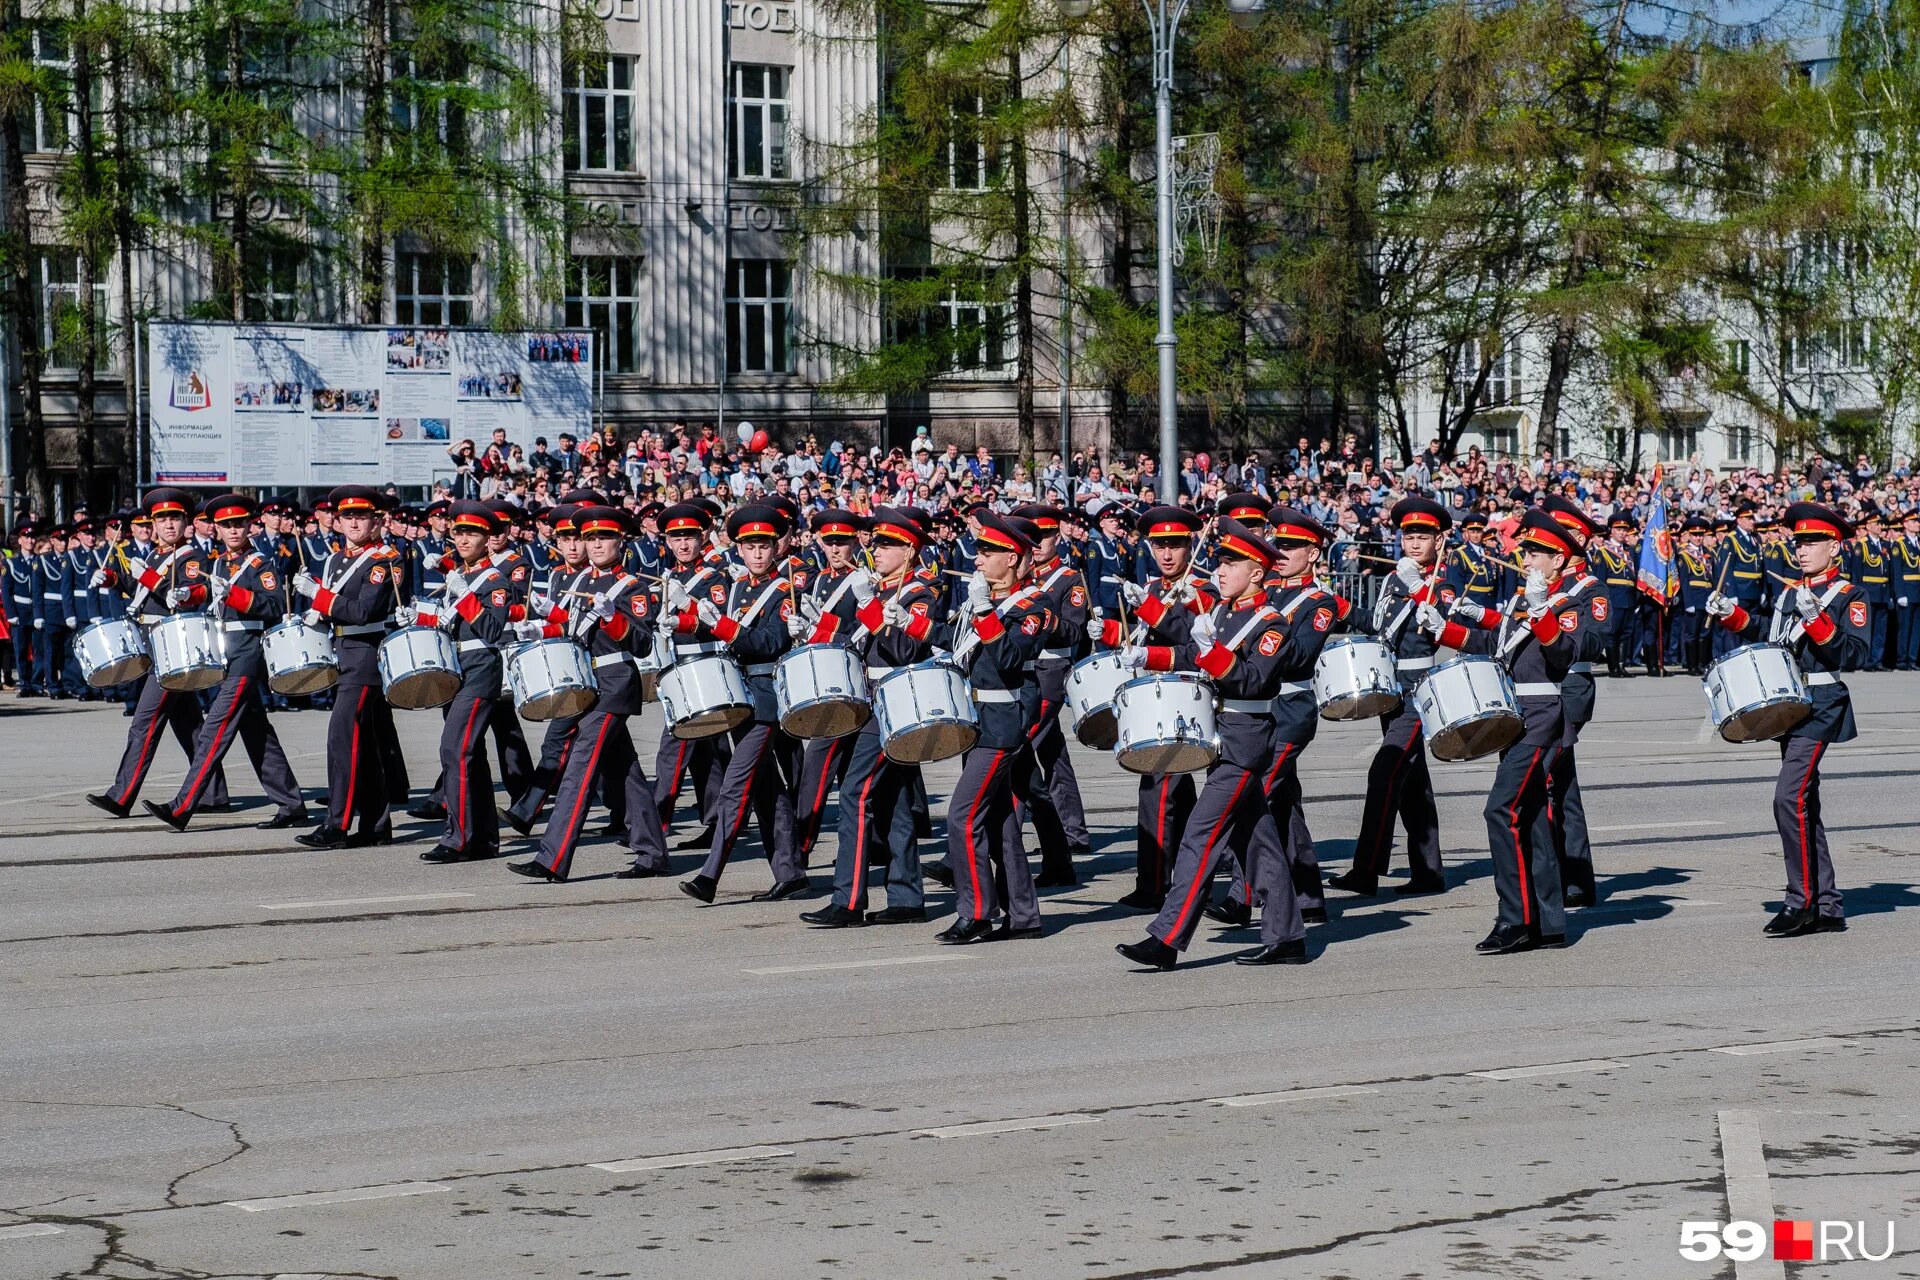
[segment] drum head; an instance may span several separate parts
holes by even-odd
[[[450,702],[459,691],[462,681],[458,673],[430,669],[416,672],[395,681],[386,690],[388,701],[395,708],[409,710],[438,708]]]
[[[1497,710],[1451,726],[1428,740],[1428,749],[1434,757],[1446,762],[1469,761],[1502,750],[1520,738],[1524,732],[1524,723],[1518,715],[1502,710]]]
[[[1332,699],[1319,710],[1321,718],[1331,721],[1346,721],[1376,718],[1394,713],[1401,704],[1401,698],[1387,690],[1375,690],[1367,692],[1345,695]]]
[[[977,724],[962,720],[933,720],[919,723],[894,735],[883,744],[883,752],[896,763],[911,765],[930,763],[961,755],[977,742],[980,730]]]
[[[300,696],[320,692],[335,686],[341,677],[337,666],[322,664],[269,676],[268,685],[274,692],[289,696]]]
[[[673,725],[671,731],[675,739],[692,741],[717,736],[751,720],[754,714],[752,706],[730,705],[699,713]]]
[[[782,728],[791,735],[805,739],[828,739],[841,737],[857,731],[864,726],[873,713],[870,703],[849,699],[827,699],[789,708],[780,721]]]
[[[1113,749],[1118,739],[1118,722],[1113,706],[1109,703],[1091,713],[1080,721],[1076,727],[1076,736],[1083,745],[1096,750],[1105,751]]]
[[[1728,718],[1719,728],[1720,736],[1729,743],[1747,743],[1777,738],[1791,730],[1811,715],[1812,705],[1793,698],[1776,702],[1768,702],[1745,708]]]
[[[163,688],[175,692],[194,692],[214,687],[224,679],[225,665],[196,667],[160,676],[159,682]]]
[[[539,722],[581,714],[592,707],[598,697],[597,689],[569,686],[555,689],[524,701],[516,706],[517,714],[530,721]]]
[[[1116,753],[1122,767],[1137,774],[1192,773],[1210,768],[1219,758],[1219,748],[1210,742],[1170,740],[1129,747]]]
[[[151,668],[151,658],[145,654],[131,654],[95,669],[86,679],[91,688],[107,688],[143,677]]]

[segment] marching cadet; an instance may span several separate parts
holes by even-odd
[[[1492,558],[1484,543],[1487,521],[1485,514],[1476,510],[1467,512],[1460,519],[1461,543],[1449,554],[1446,575],[1447,583],[1455,596],[1489,608],[1496,606],[1506,593],[1505,582],[1506,570]]]
[[[129,558],[123,569],[105,571],[105,581],[116,586],[125,581],[133,592],[126,615],[146,629],[175,613],[202,608],[210,598],[211,558],[185,538],[192,499],[180,489],[160,488],[148,493],[143,509],[151,521],[154,540],[151,559]],[[143,679],[128,732],[128,741],[112,787],[104,793],[86,795],[87,802],[119,819],[127,816],[151,765],[162,720],[166,723],[190,760],[195,756],[196,741],[203,719],[200,703],[194,692],[166,690],[151,670]],[[223,770],[216,763],[205,787],[203,809],[225,809],[229,803]]]
[[[1039,530],[1031,570],[1032,579],[1044,596],[1053,628],[1035,662],[1040,698],[1038,718],[1032,728],[1035,771],[1018,799],[1023,799],[1042,849],[1041,871],[1035,882],[1039,888],[1078,884],[1073,859],[1088,854],[1092,843],[1085,824],[1084,806],[1061,721],[1065,706],[1067,680],[1083,646],[1090,598],[1083,574],[1058,556],[1063,512],[1058,508],[1035,503],[1020,508],[1012,514],[1031,523]]]
[[[1711,532],[1711,523],[1697,516],[1688,518],[1682,526],[1682,542],[1679,552],[1680,608],[1674,619],[1680,639],[1680,659],[1689,673],[1696,676],[1704,675],[1710,641],[1706,631],[1708,620],[1705,610],[1707,598],[1713,591],[1713,556],[1703,543],[1703,535]]]
[[[310,568],[296,576],[295,590],[309,604],[306,620],[309,627],[331,626],[341,674],[329,720],[327,742],[328,814],[320,826],[295,840],[317,850],[391,844],[388,767],[383,737],[392,720],[378,668],[378,649],[404,600],[404,564],[397,551],[378,539],[379,495],[369,486],[342,485],[329,492],[328,503],[341,549],[328,554],[315,575]]]
[[[1736,509],[1733,527],[1720,539],[1715,566],[1715,580],[1719,590],[1732,598],[1750,613],[1758,611],[1763,597],[1764,571],[1760,544],[1757,539],[1755,510],[1751,503],[1742,503]],[[1717,659],[1739,645],[1725,628],[1714,628],[1711,658]]]
[[[431,599],[442,591],[447,567],[445,561],[452,549],[448,538],[450,501],[440,500],[429,505],[424,511],[428,524],[428,531],[411,543],[413,570],[411,580],[416,598]]]
[[[583,750],[568,753],[549,821],[537,857],[508,866],[514,873],[551,882],[565,882],[595,787],[624,789],[627,811],[626,844],[634,860],[617,878],[645,878],[663,875],[669,870],[663,830],[653,803],[653,785],[639,765],[627,721],[643,707],[642,680],[637,660],[653,653],[661,600],[622,566],[623,544],[635,527],[628,514],[608,506],[577,506],[571,515],[587,554],[589,571],[565,604],[556,604],[545,617],[524,621],[516,628],[522,639],[567,634],[585,645],[598,678],[598,697],[579,722],[578,737]]]
[[[1086,574],[1088,588],[1095,608],[1106,614],[1114,614],[1118,609],[1121,583],[1136,583],[1133,558],[1123,542],[1127,511],[1119,502],[1096,499],[1087,510],[1097,521],[1097,529],[1090,537],[1088,546],[1089,562]]]
[[[1038,938],[1043,930],[1036,891],[1022,843],[1020,805],[1035,767],[1032,745],[1043,702],[1033,663],[1055,632],[1046,594],[1029,574],[1040,530],[1025,518],[1003,517],[984,509],[976,513],[975,571],[966,581],[965,620],[956,626],[955,662],[967,670],[980,720],[980,737],[964,756],[948,809],[948,863],[954,879],[956,919],[936,940],[949,945],[968,945],[996,938]],[[1006,923],[996,930],[994,919],[1004,910]]]
[[[802,922],[822,928],[925,922],[924,887],[916,842],[912,781],[920,775],[919,766],[895,763],[882,752],[878,718],[871,718],[851,738],[850,760],[842,783],[833,897],[825,907],[801,914]],[[918,555],[928,538],[922,526],[896,509],[880,508],[868,519],[875,576],[871,597],[855,612],[860,631],[852,643],[861,647],[869,678],[876,682],[894,670],[930,659],[935,645],[950,640],[950,629],[938,619],[943,584],[915,571]],[[869,840],[884,838],[887,855],[886,908],[868,913]]]
[[[1603,659],[1611,630],[1604,625],[1584,628],[1579,650],[1560,685],[1563,710],[1562,741],[1548,762],[1549,803],[1547,817],[1561,874],[1563,905],[1574,908],[1594,905],[1597,892],[1583,796],[1578,781],[1576,749],[1580,733],[1596,714],[1597,686],[1592,674],[1594,663]],[[1599,523],[1578,504],[1562,495],[1548,495],[1539,506],[1566,530],[1575,552],[1564,570],[1567,601],[1584,607],[1597,600],[1595,620],[1604,623],[1613,616],[1613,603],[1602,583],[1588,571],[1584,554],[1601,532]]]
[[[73,641],[80,631],[102,616],[94,576],[104,564],[102,552],[96,544],[95,530],[90,517],[77,514],[70,527],[71,535],[66,554],[72,609],[66,658],[64,667],[68,685],[82,701],[91,701],[102,695],[88,684],[80,667],[77,646]]]
[[[166,805],[143,801],[148,812],[175,830],[184,832],[209,784],[213,781],[237,735],[263,788],[276,807],[274,816],[256,825],[266,831],[302,825],[309,819],[301,790],[266,711],[263,695],[268,677],[260,635],[286,614],[286,585],[275,563],[253,548],[246,532],[258,509],[254,500],[229,492],[209,500],[201,509],[222,544],[210,567],[208,604],[223,634],[227,667],[198,733],[189,770],[173,800]]]
[[[1285,553],[1240,521],[1222,516],[1216,523],[1214,578],[1221,601],[1212,611],[1195,617],[1186,644],[1124,649],[1122,662],[1133,670],[1199,670],[1211,678],[1221,697],[1218,730],[1222,753],[1208,773],[1178,847],[1171,891],[1143,941],[1116,946],[1117,952],[1138,965],[1171,970],[1196,931],[1219,858],[1230,849],[1254,865],[1246,878],[1263,897],[1261,949],[1236,957],[1237,964],[1306,964],[1305,928],[1274,810],[1262,788],[1276,757],[1290,754],[1276,739],[1275,712],[1291,660],[1290,647],[1307,633],[1323,638],[1333,621],[1333,607],[1321,592],[1291,619],[1283,619],[1262,582],[1276,565],[1306,574],[1319,547],[1318,539],[1297,539]],[[1310,527],[1288,521],[1290,533],[1307,533]]]
[[[1550,796],[1547,768],[1563,740],[1566,714],[1561,685],[1582,650],[1583,632],[1605,624],[1608,605],[1602,593],[1587,591],[1578,601],[1567,594],[1575,584],[1567,569],[1579,553],[1574,530],[1544,509],[1524,513],[1517,531],[1525,584],[1501,609],[1487,612],[1471,630],[1430,605],[1420,609],[1420,624],[1442,647],[1493,655],[1505,663],[1513,678],[1524,729],[1520,740],[1502,751],[1484,810],[1499,902],[1496,925],[1475,949],[1482,954],[1506,954],[1565,944],[1565,930],[1560,868],[1546,814]]]
[[[1883,536],[1884,530],[1881,512],[1869,502],[1861,511],[1861,529],[1850,547],[1852,564],[1848,566],[1843,563],[1843,570],[1863,592],[1869,611],[1869,656],[1862,669],[1881,670],[1886,668],[1888,617],[1892,600],[1891,580],[1892,574]]]
[[[727,531],[743,562],[745,576],[730,581],[724,604],[670,586],[667,601],[674,634],[697,642],[719,642],[741,662],[754,705],[754,718],[731,731],[732,751],[717,799],[718,819],[708,857],[699,874],[679,886],[689,896],[709,905],[751,808],[756,810],[775,882],[754,901],[781,901],[807,891],[810,885],[795,848],[792,792],[780,773],[781,762],[791,754],[783,740],[789,738],[777,723],[773,682],[775,666],[793,643],[786,624],[794,612],[789,579],[778,571],[779,542],[790,530],[785,513],[772,505],[752,504],[737,508],[727,522]]]
[[[664,827],[670,829],[679,791],[690,773],[704,830],[678,847],[683,848],[709,846],[716,828],[720,787],[731,755],[731,739],[725,734],[692,740],[675,737],[670,724],[663,723],[656,758],[654,801]],[[723,556],[709,553],[708,543],[715,517],[705,506],[689,502],[669,506],[660,516],[663,534],[671,561],[666,571],[669,593],[676,583],[688,597],[707,597],[717,606],[725,607],[730,579]],[[669,641],[672,662],[725,651],[719,639],[699,640],[673,633]]]
[[[1484,612],[1484,605],[1456,599],[1453,588],[1439,578],[1440,551],[1453,519],[1440,504],[1416,496],[1401,500],[1388,515],[1399,532],[1403,552],[1393,574],[1386,578],[1372,617],[1371,633],[1392,650],[1403,697],[1398,709],[1381,717],[1383,738],[1370,766],[1360,831],[1350,871],[1329,881],[1333,888],[1372,897],[1390,864],[1396,813],[1406,827],[1410,881],[1394,889],[1400,895],[1443,893],[1446,889],[1438,830],[1438,816],[1415,694],[1436,661],[1438,651],[1432,638],[1416,625],[1419,606],[1427,603],[1443,609],[1455,608],[1474,621]]]
[[[860,534],[868,527],[865,519],[847,510],[835,508],[822,511],[811,522],[816,546],[824,556],[824,567],[810,576],[804,595],[798,596],[799,610],[788,621],[789,632],[797,645],[847,643],[861,626],[858,613],[876,597],[868,569],[855,563]],[[827,796],[849,769],[856,736],[849,734],[836,738],[817,738],[804,741],[795,812],[797,857],[803,868],[811,865],[811,853],[820,833]]]
[[[1144,632],[1144,644],[1174,647],[1190,642],[1193,619],[1212,610],[1217,600],[1193,574],[1193,556],[1202,521],[1195,511],[1162,505],[1143,513],[1137,524],[1157,573],[1154,581],[1144,587],[1129,581],[1116,587],[1116,596],[1130,607]],[[1170,888],[1179,835],[1185,830],[1198,795],[1192,773],[1141,774],[1138,787],[1135,889],[1119,900],[1122,905],[1159,913]],[[1103,617],[1097,609],[1088,621],[1089,636],[1109,648],[1122,648],[1134,642],[1118,617]]]
[[[71,566],[66,556],[67,527],[55,523],[36,541],[33,567],[34,591],[39,610],[37,623],[36,676],[50,699],[63,700],[78,695],[67,670],[67,649],[77,618],[74,611]]]
[[[1605,659],[1610,677],[1625,678],[1633,674],[1626,669],[1639,656],[1636,652],[1638,637],[1636,601],[1638,593],[1636,563],[1629,554],[1628,540],[1638,526],[1629,514],[1615,514],[1608,522],[1609,539],[1587,544],[1587,556],[1608,599],[1611,616],[1605,648]],[[1653,664],[1648,662],[1649,674]]]
[[[22,521],[15,529],[15,546],[5,557],[4,603],[18,682],[18,696],[22,698],[38,696],[43,692],[39,684],[34,649],[36,637],[35,623],[39,616],[34,587],[33,558],[34,528],[30,521]]]
[[[1842,898],[1836,883],[1822,820],[1819,766],[1829,747],[1858,736],[1849,690],[1841,675],[1869,666],[1870,607],[1860,587],[1841,576],[1837,553],[1855,531],[1839,513],[1813,502],[1789,505],[1784,517],[1801,577],[1782,589],[1767,638],[1789,649],[1800,666],[1813,703],[1813,713],[1781,737],[1782,766],[1776,783],[1773,810],[1783,847],[1787,884],[1783,908],[1763,929],[1770,937],[1796,937],[1818,932],[1841,932],[1846,928]],[[1715,592],[1707,608],[1725,630],[1742,644],[1760,640],[1763,622],[1728,594]]]
[[[1889,556],[1892,566],[1894,603],[1897,621],[1897,669],[1905,671],[1920,669],[1920,510],[1910,510],[1902,516],[1903,531],[1900,537],[1892,542]]]

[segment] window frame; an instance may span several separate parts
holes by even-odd
[[[791,181],[794,177],[791,146],[793,67],[768,63],[733,62],[728,78],[728,173],[734,181],[770,183]],[[757,122],[759,141],[755,158],[762,172],[746,173],[748,154],[748,128],[750,120]],[[745,76],[751,72],[761,73],[761,93],[750,96],[745,92]],[[772,91],[777,78],[779,93]]]
[[[601,369],[610,374],[634,374],[643,373],[640,309],[646,261],[643,255],[571,254],[568,261],[564,302],[566,327],[593,329]],[[606,291],[593,292],[596,282],[590,275],[596,263],[606,263]],[[626,282],[621,279],[623,266],[628,275]],[[597,313],[604,313],[604,322],[595,319]],[[631,291],[620,293],[623,282]]]
[[[639,172],[639,129],[640,95],[637,83],[638,57],[613,53],[593,60],[601,84],[588,84],[590,66],[584,60],[573,65],[563,90],[564,114],[563,164],[567,173],[625,175]],[[597,103],[600,113],[599,124],[605,134],[600,151],[606,162],[598,165],[586,163],[593,151],[594,111]],[[626,117],[625,157],[620,156],[620,110],[624,105]],[[625,86],[616,83],[624,71]]]
[[[398,326],[435,328],[473,325],[478,308],[475,291],[476,265],[472,259],[421,251],[397,250],[394,256],[394,323]],[[422,292],[420,285],[422,267],[439,268],[441,286],[439,292]],[[465,271],[465,293],[454,292],[450,287],[456,268]],[[442,319],[420,319],[422,305],[436,305],[442,310]],[[455,308],[465,308],[462,313],[456,315]]]
[[[73,311],[78,314],[80,293],[79,250],[70,247],[38,245],[32,251],[32,268],[43,372],[76,375],[80,372],[77,350],[67,349],[57,336],[57,310],[52,301],[58,296],[68,297]],[[108,321],[110,313],[109,281],[103,278],[94,280],[96,344],[96,373],[111,372],[113,357]],[[56,259],[71,262],[72,279],[55,281],[51,276]]]
[[[784,259],[738,258],[728,260],[725,292],[726,376],[790,376],[796,372],[794,343],[793,262]],[[757,327],[764,357],[759,367],[749,367],[748,358],[753,327]],[[746,294],[752,268],[764,268],[765,294]]]

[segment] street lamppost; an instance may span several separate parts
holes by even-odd
[[[1140,0],[1147,17],[1152,43],[1152,72],[1156,110],[1156,164],[1158,329],[1155,340],[1158,356],[1159,451],[1161,478],[1155,496],[1158,501],[1176,505],[1179,499],[1177,355],[1174,303],[1175,184],[1172,170],[1174,54],[1179,26],[1189,8],[1190,0]],[[1267,0],[1228,0],[1228,8],[1235,25],[1249,26],[1257,24]],[[1091,0],[1056,0],[1063,15],[1081,17],[1092,8]]]

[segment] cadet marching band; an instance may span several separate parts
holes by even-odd
[[[262,828],[312,827],[295,838],[316,850],[386,845],[412,786],[395,727],[395,710],[440,709],[439,780],[407,813],[442,825],[429,864],[499,857],[502,824],[538,845],[507,869],[540,882],[565,883],[596,801],[630,858],[621,878],[664,876],[680,792],[693,786],[704,865],[678,888],[709,905],[752,819],[773,874],[757,901],[805,896],[829,794],[840,796],[831,896],[799,918],[817,929],[925,922],[927,878],[953,887],[956,917],[936,938],[947,945],[1042,936],[1038,888],[1073,883],[1091,842],[1067,738],[1108,749],[1139,778],[1135,874],[1122,906],[1153,915],[1143,940],[1117,948],[1133,964],[1172,969],[1205,917],[1261,930],[1243,965],[1307,963],[1309,926],[1326,920],[1324,890],[1377,895],[1403,827],[1409,868],[1399,895],[1447,892],[1430,761],[1499,754],[1484,809],[1499,912],[1479,952],[1505,954],[1564,945],[1566,912],[1597,900],[1575,753],[1597,703],[1594,669],[1704,672],[1713,719],[1728,741],[1778,740],[1782,759],[1774,806],[1786,870],[1785,906],[1764,931],[1781,938],[1846,928],[1821,820],[1819,768],[1829,746],[1856,736],[1845,674],[1920,658],[1920,515],[1889,541],[1876,513],[1857,531],[1835,510],[1798,502],[1771,528],[1744,508],[1722,529],[1696,518],[1680,527],[1677,595],[1663,612],[1642,608],[1631,519],[1600,525],[1573,502],[1551,496],[1512,528],[1510,560],[1479,518],[1412,496],[1389,513],[1399,547],[1376,600],[1357,610],[1325,575],[1350,546],[1302,511],[1233,493],[1214,510],[1097,508],[1093,534],[1060,508],[822,511],[809,520],[783,498],[724,511],[705,500],[625,511],[587,489],[538,514],[506,502],[444,502],[413,512],[369,488],[343,485],[311,512],[230,493],[203,501],[164,487],[123,518],[18,532],[3,596],[23,692],[105,694],[127,703],[128,740],[112,785],[87,800],[116,819],[143,808],[173,830],[229,804],[224,762],[237,739],[275,810]],[[1322,719],[1370,715],[1380,722],[1351,869],[1322,882],[1298,769]],[[267,712],[307,705],[327,712],[325,809],[316,826]],[[942,862],[919,861],[932,822],[922,764],[958,756]],[[167,803],[139,798],[165,726],[189,761],[184,782]],[[629,723],[657,696],[664,714],[650,777]],[[1029,821],[1042,849],[1036,878],[1024,842]],[[545,721],[537,759],[520,724]],[[508,803],[497,811],[490,741]],[[1795,698],[1759,696],[1791,676]]]

